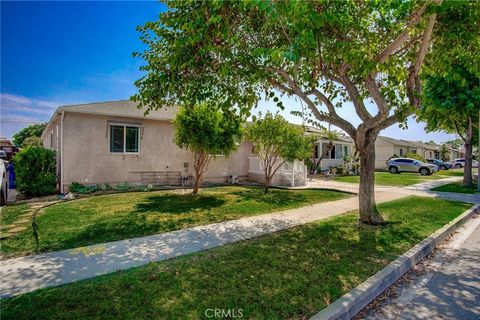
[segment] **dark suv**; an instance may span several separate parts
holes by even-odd
[[[438,166],[440,170],[447,170],[452,168],[453,166],[453,164],[448,162],[445,162],[441,160],[432,158],[427,158],[426,161],[428,163]]]

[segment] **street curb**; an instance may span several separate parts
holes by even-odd
[[[474,214],[480,211],[480,203],[473,206],[455,219],[441,228],[419,243],[381,270],[328,306],[310,318],[312,320],[351,319],[367,305],[382,293],[415,265],[434,250],[436,246]]]

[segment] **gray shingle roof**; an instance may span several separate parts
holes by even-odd
[[[136,118],[156,119],[163,120],[172,120],[178,108],[172,108],[150,111],[148,115],[144,115],[145,109],[137,109],[138,104],[129,100],[121,100],[119,101],[112,101],[72,105],[67,105],[59,107],[57,111],[75,112],[93,114],[109,115],[116,116]]]

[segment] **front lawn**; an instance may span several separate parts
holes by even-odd
[[[312,223],[258,238],[167,261],[156,263],[56,288],[48,288],[2,301],[2,319],[62,319],[66,318],[85,319],[99,318],[104,319],[194,319],[205,318],[206,309],[216,308],[242,310],[244,319],[306,319],[325,307],[362,282],[420,241],[462,213],[471,205],[430,198],[410,197],[378,205],[388,224],[383,227],[356,226],[359,215],[355,212]]]
[[[353,195],[331,190],[295,190],[271,189],[268,195],[263,195],[263,188],[233,186],[203,189],[198,196],[178,191],[139,192],[97,196],[53,205],[40,211],[37,221],[40,244],[40,251],[58,250],[166,232],[250,216],[346,198]],[[34,250],[35,242],[30,225],[28,229],[10,238],[1,241],[0,253],[5,254],[17,254]],[[16,215],[20,211],[26,210],[24,206],[7,206],[2,214],[7,217]]]
[[[391,174],[387,172],[375,172],[375,182],[377,185],[396,186],[407,186],[431,180],[435,180],[445,178],[447,178],[437,173],[427,176],[423,176],[418,173],[409,173]],[[354,183],[359,183],[359,176],[355,176],[341,176],[335,177],[335,181],[347,182]]]
[[[473,194],[477,192],[477,184],[476,182],[469,186],[464,186],[461,181],[457,182],[440,186],[432,189],[432,191],[451,192],[458,193]]]

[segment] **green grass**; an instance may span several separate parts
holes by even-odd
[[[396,186],[407,186],[431,180],[435,180],[445,178],[444,176],[441,176],[436,173],[428,176],[423,176],[417,173],[409,173],[391,174],[387,172],[375,172],[375,182],[377,185]],[[335,182],[336,181],[355,183],[359,183],[359,176],[340,176],[335,178]]]
[[[20,216],[30,211],[29,208],[28,204],[13,204],[15,205],[10,205],[2,207],[0,211],[0,224],[1,226],[8,225],[17,220],[20,219]]]
[[[475,183],[469,186],[464,186],[463,187],[462,182],[457,182],[449,184],[448,184],[437,187],[432,189],[433,191],[450,192],[458,193],[473,194],[477,192],[477,184]]]
[[[445,176],[451,176],[462,177],[464,173],[463,169],[451,169],[449,170],[443,170],[437,173],[437,174]]]
[[[355,212],[312,223],[258,238],[167,261],[156,263],[60,287],[44,289],[2,301],[2,319],[62,319],[66,318],[85,319],[99,318],[106,319],[194,319],[205,318],[204,313],[207,308],[243,309],[243,319],[303,319],[311,316],[362,282],[420,241],[462,213],[469,205],[431,198],[410,197],[378,205],[388,223],[385,227],[356,226],[358,217]]]
[[[293,190],[273,189],[265,196],[261,188],[234,186],[203,189],[197,197],[190,194],[171,191],[125,193],[92,197],[54,205],[46,208],[40,212],[37,219],[40,244],[40,251],[50,251],[70,248],[172,231],[190,227],[293,208],[321,202],[337,200],[351,196],[350,194],[328,190]],[[30,252],[36,248],[31,226],[28,229],[10,238],[2,240],[0,250],[2,254],[10,255]]]

